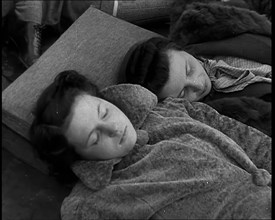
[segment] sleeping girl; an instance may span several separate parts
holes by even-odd
[[[131,48],[125,57],[122,67],[125,78],[124,82],[138,84],[146,88],[155,93],[160,101],[168,97],[173,97],[184,98],[190,101],[200,101],[206,103],[214,108],[220,113],[238,120],[244,123],[254,127],[271,136],[271,98],[272,92],[271,87],[272,77],[271,66],[253,61],[235,57],[216,56],[216,59],[209,59],[199,56],[194,56],[187,52],[179,45],[167,39],[158,37],[154,37],[143,42],[138,43]]]
[[[185,99],[168,98],[158,104],[156,95],[139,85],[125,84],[110,86],[100,91],[84,76],[71,70],[60,73],[39,97],[34,113],[35,117],[30,130],[30,136],[34,147],[42,159],[48,163],[51,173],[64,182],[74,181],[75,184],[69,196],[64,199],[61,209],[61,218],[65,220],[70,219],[169,219],[271,219],[271,138],[259,131],[220,114],[207,105],[197,102],[192,103]]]

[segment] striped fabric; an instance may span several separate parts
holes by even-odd
[[[271,66],[240,58],[230,57],[218,56],[213,59],[206,59],[202,58],[203,62],[202,63],[206,71],[209,76],[212,83],[213,87],[216,91],[227,93],[232,92],[243,90],[247,85],[258,82],[267,82],[271,83],[272,79],[272,73]]]

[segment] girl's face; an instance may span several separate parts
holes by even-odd
[[[134,146],[137,139],[137,134],[132,124],[125,114],[117,107],[109,102],[99,98],[86,94],[82,94],[77,96],[71,110],[70,114],[65,123],[64,133],[69,142],[75,147],[75,151],[84,159],[93,160],[103,160],[124,157]]]
[[[209,77],[203,67],[198,60],[191,55],[183,51],[172,50],[168,50],[167,52],[169,63],[169,78],[167,82],[161,90],[157,96],[161,99],[168,97],[178,97],[185,98],[190,101],[196,101],[200,100],[204,97],[210,92],[211,88],[211,82]]]

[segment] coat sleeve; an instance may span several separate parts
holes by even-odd
[[[178,103],[179,108],[182,108],[183,111],[187,111],[188,115],[194,119],[199,121],[207,125],[220,131],[229,137],[233,140],[242,148],[257,167],[265,169],[271,173],[271,138],[263,133],[254,128],[244,124],[236,120],[220,114],[213,108],[203,103],[197,102],[190,102],[184,99],[174,99],[174,101]]]

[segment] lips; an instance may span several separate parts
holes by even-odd
[[[206,87],[207,86],[203,85],[200,95],[201,98],[204,94],[206,89]]]
[[[126,134],[127,128],[127,126],[125,126],[124,130],[121,137],[119,144],[122,144],[124,142]]]
[[[200,89],[200,91],[198,97],[202,98],[202,95],[203,97],[205,93],[207,88],[205,87],[207,87],[205,82],[201,82]]]

